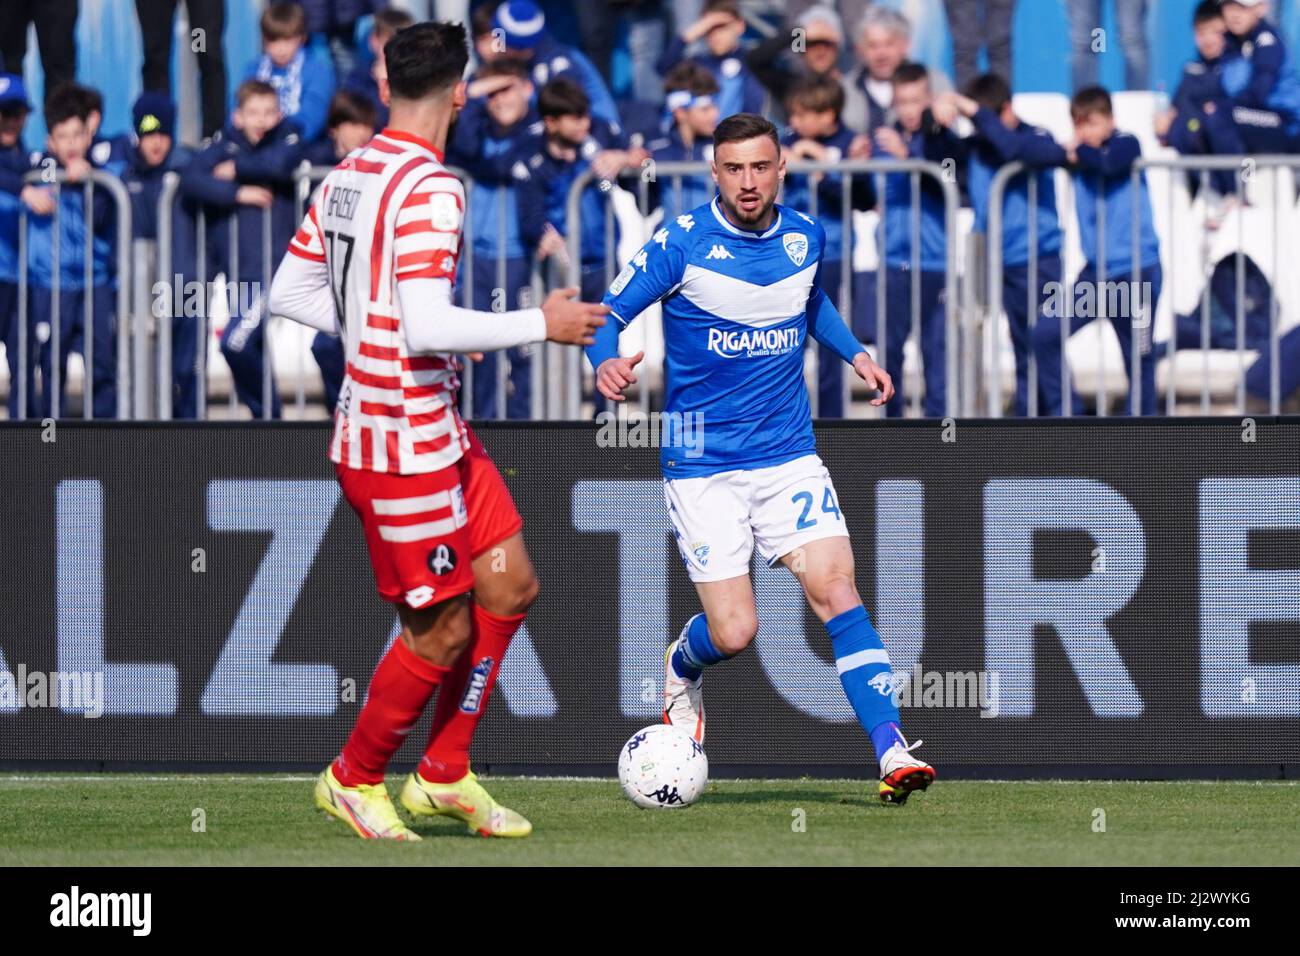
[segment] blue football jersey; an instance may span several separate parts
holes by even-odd
[[[691,416],[697,438],[689,443],[662,443],[661,462],[666,478],[695,477],[736,469],[752,469],[777,465],[816,451],[803,372],[809,296],[814,291],[825,245],[825,232],[816,220],[787,206],[777,205],[775,222],[763,233],[744,230],[727,221],[716,198],[665,224],[635,256],[616,279],[603,299],[622,328],[653,303],[662,300],[666,387],[665,413]]]

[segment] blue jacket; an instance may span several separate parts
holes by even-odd
[[[158,202],[162,190],[165,174],[172,171],[182,175],[194,157],[193,151],[182,145],[175,145],[159,166],[148,166],[140,154],[137,146],[133,144],[126,156],[126,164],[119,175],[127,189],[131,199],[132,215],[132,232],[134,237],[153,240],[157,238]],[[172,208],[179,208],[182,204],[178,200]]]
[[[651,210],[657,205],[664,209],[664,222],[673,220],[679,215],[710,202],[716,193],[716,187],[708,172],[698,175],[687,175],[680,177],[680,191],[673,177],[658,177],[650,184],[649,199]],[[646,144],[655,162],[710,162],[713,156],[713,145],[711,140],[696,141],[690,148],[686,146],[676,125],[665,135]]]
[[[20,142],[13,147],[0,149],[0,282],[16,283],[18,276],[18,229],[21,200],[18,198],[23,188],[23,176],[33,168],[33,155],[26,152]]]
[[[1078,162],[1073,176],[1082,248],[1088,265],[1095,268],[1098,264],[1098,198],[1104,195],[1106,222],[1106,276],[1127,275],[1133,272],[1132,225],[1134,198],[1131,177],[1132,166],[1142,153],[1139,141],[1131,134],[1116,131],[1100,149],[1080,145],[1077,150]],[[1137,198],[1140,236],[1140,264],[1143,269],[1159,264],[1159,243],[1154,227],[1146,175],[1144,171],[1139,179],[1140,192]]]
[[[369,64],[356,66],[340,83],[340,89],[345,89],[359,94],[368,98],[376,108],[377,115],[376,122],[376,130],[380,130],[387,126],[389,117],[389,111],[380,98],[378,85],[371,73]]]
[[[1236,106],[1278,112],[1294,120],[1300,117],[1300,82],[1289,60],[1288,51],[1280,36],[1267,21],[1261,20],[1250,34],[1243,38],[1229,36],[1222,67],[1222,86]]]
[[[910,173],[884,174],[886,207],[877,240],[887,266],[895,268],[910,267],[912,260],[912,202]],[[928,175],[921,175],[919,192],[921,210],[919,264],[921,271],[946,272],[945,208],[942,189]],[[926,160],[941,163],[945,160],[964,161],[968,149],[963,141],[949,130],[935,123],[927,110],[922,129],[907,139],[909,158]],[[877,147],[875,155],[888,155]]]
[[[338,27],[346,28],[352,26],[362,17],[388,7],[388,0],[299,0],[299,4],[303,8],[306,18],[308,33],[315,33]]]
[[[1223,58],[1207,60],[1199,55],[1184,64],[1183,73],[1171,104],[1177,110],[1180,119],[1196,114],[1207,102],[1222,100],[1225,95],[1221,80]]]
[[[319,137],[325,127],[329,106],[336,84],[336,77],[333,64],[327,53],[315,47],[301,48],[287,67],[278,67],[265,54],[253,60],[245,70],[242,80],[259,79],[267,82],[277,90],[282,113],[286,119],[295,123],[303,139],[309,142]]]
[[[680,35],[675,35],[656,63],[656,68],[660,75],[667,75],[677,63],[689,60],[707,68],[718,81],[719,89],[716,99],[719,110],[719,120],[740,112],[763,113],[767,98],[767,91],[747,66],[739,51],[721,57],[715,56],[709,51],[693,56],[686,56],[687,45]]]
[[[590,101],[590,109],[593,119],[600,119],[617,132],[620,127],[620,117],[614,100],[602,76],[589,59],[576,48],[560,43],[547,31],[543,31],[533,49],[531,65],[533,82],[535,87],[534,106],[536,102],[536,93],[550,80],[560,76],[567,76],[582,86]]]
[[[519,258],[527,255],[520,228],[520,219],[515,185],[519,178],[512,171],[512,166],[540,150],[543,126],[539,115],[531,108],[522,120],[507,129],[498,126],[487,110],[485,98],[476,98],[468,101],[454,126],[447,150],[447,166],[464,168],[474,180],[469,199],[469,232],[475,253],[495,258],[502,250],[507,258]],[[505,233],[501,229],[502,203],[504,203]]]
[[[974,232],[987,234],[989,211],[989,192],[992,181],[1001,166],[1018,160],[1035,169],[1037,184],[1036,223],[1038,254],[1054,256],[1061,248],[1061,232],[1057,215],[1055,185],[1052,167],[1066,165],[1066,152],[1046,130],[1022,122],[1014,129],[1008,129],[991,110],[981,107],[972,120],[976,130],[970,156],[968,188],[975,215]],[[1004,194],[1003,211],[1003,260],[1005,266],[1022,266],[1029,262],[1029,220],[1028,175],[1019,175],[1009,183]]]
[[[207,217],[208,279],[220,270],[231,276],[232,259],[229,238],[232,213],[236,216],[238,236],[238,280],[268,282],[297,228],[293,174],[301,159],[303,150],[296,127],[286,120],[267,133],[255,147],[240,130],[228,125],[195,157],[182,175],[180,190],[193,210],[203,205]],[[263,277],[262,208],[235,202],[240,185],[258,185],[270,189],[274,197],[271,207],[271,258],[268,271]],[[217,165],[233,158],[236,174],[233,182],[215,177],[212,171]]]
[[[783,204],[812,216],[820,223],[825,232],[824,261],[838,262],[844,258],[844,222],[842,218],[843,176],[833,173],[823,175],[816,189],[816,208],[814,212],[810,176],[806,174],[789,173],[786,178]],[[856,134],[842,124],[833,135],[816,140],[828,149],[827,161],[833,164],[839,162],[848,155],[850,145]],[[851,209],[870,209],[876,204],[872,175],[860,173],[852,177]],[[781,144],[788,147],[802,139],[793,129],[785,129],[781,135]]]
[[[517,181],[517,195],[521,239],[530,250],[535,247],[548,222],[562,235],[568,237],[567,201],[570,188],[578,175],[589,167],[592,157],[603,149],[623,147],[621,136],[605,123],[593,119],[591,134],[578,151],[578,158],[572,162],[554,158],[546,148],[544,141],[539,145],[529,144],[526,151],[518,155],[510,166]],[[606,263],[606,233],[605,226],[608,189],[601,190],[601,181],[594,179],[583,192],[580,203],[581,225],[580,247],[582,265],[591,266]],[[618,223],[614,218],[614,246],[618,241]]]
[[[81,185],[65,184],[59,190],[59,288],[66,290],[83,290],[87,288],[85,250],[87,238],[84,189]],[[94,189],[91,215],[91,287],[114,287],[113,260],[115,214],[113,198],[103,189]],[[27,241],[28,275],[31,285],[48,289],[54,287],[53,236],[54,215],[42,216],[29,212]],[[38,164],[52,157],[42,156]]]

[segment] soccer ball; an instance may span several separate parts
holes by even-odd
[[[620,783],[625,794],[636,805],[643,808],[682,808],[690,805],[698,799],[707,783],[708,763],[703,747],[684,731],[667,724],[656,724],[640,730],[630,738],[621,750],[618,763]]]

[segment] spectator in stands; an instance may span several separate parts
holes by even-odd
[[[23,177],[33,169],[32,160],[22,141],[23,128],[31,110],[22,77],[16,74],[0,74],[0,340],[4,344],[10,379],[8,415],[11,420],[19,416],[20,339],[21,329],[18,308],[18,231],[20,202],[35,213],[47,215],[53,210],[53,199],[48,191],[23,182]],[[26,352],[26,414],[31,415],[36,413],[36,384],[35,361],[38,345],[29,322]]]
[[[787,160],[837,164],[847,156],[856,135],[840,122],[845,99],[842,85],[830,76],[808,76],[793,87],[785,105],[790,126],[781,134],[782,151]],[[852,280],[843,270],[852,268],[852,222],[843,217],[844,178],[838,173],[786,173],[783,204],[815,217],[825,230],[825,247],[818,275],[819,284],[831,301],[843,304],[840,282]],[[819,345],[818,418],[838,418],[844,416],[843,363],[832,350]],[[876,204],[871,175],[861,174],[852,177],[850,202],[853,209],[870,209]]]
[[[388,0],[300,0],[305,16],[307,32],[312,39],[324,44],[329,51],[336,76],[341,77],[349,76],[358,66],[355,37],[358,20],[367,15],[376,14],[388,7]]]
[[[237,393],[255,417],[264,417],[263,387],[265,343],[264,294],[296,228],[294,175],[303,153],[297,127],[283,118],[276,89],[261,80],[245,80],[236,91],[236,107],[226,128],[192,162],[181,180],[181,191],[191,202],[202,204],[208,212],[210,263],[236,285],[230,297],[230,317],[220,345],[232,372]],[[264,260],[263,217],[270,215],[270,262]],[[272,375],[270,417],[280,417],[280,401]],[[230,220],[237,223],[238,248],[230,248]],[[256,294],[246,294],[250,282]]]
[[[339,90],[331,100],[326,136],[305,148],[304,159],[313,166],[336,166],[350,153],[368,143],[376,133],[377,111],[372,101],[361,93],[350,90]],[[336,408],[345,373],[346,357],[344,344],[340,336],[318,331],[312,342],[311,352],[320,369],[327,409]]]
[[[1231,111],[1216,111],[1209,119],[1209,132],[1215,152],[1234,154],[1247,152],[1282,153],[1300,151],[1300,80],[1291,64],[1285,43],[1267,18],[1268,7],[1264,0],[1224,0],[1222,11],[1228,35],[1222,70],[1221,82],[1230,100]]]
[[[78,0],[0,0],[0,59],[0,69],[10,74],[21,75],[26,54],[29,25],[34,24],[42,68],[44,72],[44,89],[50,91],[76,80],[76,27],[78,16]]]
[[[518,59],[530,68],[535,89],[542,90],[550,81],[560,78],[572,80],[582,89],[590,105],[590,117],[605,124],[616,133],[620,132],[620,118],[613,98],[601,74],[588,58],[577,48],[558,42],[546,28],[545,15],[533,0],[505,0],[494,11],[492,25],[504,42],[504,50],[497,49],[493,42],[476,43],[476,50],[490,61],[502,57]]]
[[[1048,291],[1058,286],[1062,277],[1061,234],[1057,213],[1054,168],[1067,164],[1066,150],[1044,129],[1022,122],[1013,109],[1011,87],[1003,76],[991,73],[976,78],[965,95],[949,93],[939,99],[972,121],[975,130],[969,158],[968,188],[975,214],[975,233],[988,234],[990,184],[999,169],[1008,163],[1021,162],[1030,167],[1038,189],[1034,208],[1029,206],[1028,175],[1017,176],[1007,185],[1002,208],[1002,304],[1007,316],[1015,359],[1016,383],[1013,414],[1021,416],[1029,413],[1030,302],[1030,225],[1032,216],[1035,229],[1034,327],[1047,320]],[[1046,406],[1040,386],[1036,410]]]
[[[388,108],[385,102],[386,94],[381,93],[380,83],[381,79],[386,83],[386,70],[384,56],[384,45],[400,30],[412,25],[414,19],[406,11],[395,9],[384,9],[375,13],[368,43],[373,59],[369,65],[359,64],[343,79],[342,88],[365,95],[373,104],[376,110],[376,129],[383,129],[388,123]]]
[[[170,171],[182,176],[193,158],[192,150],[175,142],[175,106],[165,92],[152,91],[141,94],[132,108],[132,131],[114,139],[115,147],[120,147],[123,158],[118,174],[126,186],[131,200],[133,239],[158,241],[158,206],[166,175]],[[172,351],[172,397],[173,417],[191,419],[197,416],[197,373],[196,362],[199,332],[197,318],[187,310],[174,308],[177,297],[171,295]],[[170,285],[180,275],[183,292],[185,277],[195,275],[195,228],[193,219],[181,203],[174,203],[171,221],[171,250],[172,274],[164,279]]]
[[[742,55],[741,40],[747,27],[740,11],[739,0],[706,0],[702,16],[674,37],[658,60],[657,67],[666,80],[680,62],[687,60],[707,68],[718,85],[716,100],[719,120],[740,112],[763,114],[767,96],[766,90],[746,65]],[[690,48],[702,40],[705,51],[691,54]]]
[[[919,314],[919,348],[923,358],[925,386],[923,410],[927,418],[946,415],[946,307],[943,296],[947,268],[945,206],[941,189],[928,177],[920,177],[920,233],[915,252],[919,266],[919,302],[912,301],[913,257],[911,175],[905,172],[885,175],[886,208],[878,234],[878,246],[882,251],[886,304],[886,340],[883,344],[887,369],[898,391],[886,406],[888,416],[897,417],[904,413],[903,345],[911,333],[914,308]],[[932,108],[933,94],[928,70],[918,63],[905,63],[895,72],[892,110],[897,118],[893,124],[882,126],[875,132],[873,154],[905,159],[960,162],[965,156],[965,146],[956,134],[939,122]]]
[[[1300,327],[1295,327],[1280,338],[1278,349],[1279,406],[1295,400],[1300,393]],[[1245,379],[1248,407],[1260,411],[1271,410],[1272,380],[1272,360],[1270,347],[1262,348],[1259,357],[1247,371]]]
[[[1099,86],[1078,91],[1070,103],[1077,141],[1066,150],[1072,167],[1081,245],[1087,263],[1075,280],[1073,309],[1056,304],[1057,321],[1039,322],[1034,330],[1038,374],[1049,414],[1060,415],[1064,407],[1061,373],[1062,330],[1060,316],[1070,314],[1070,335],[1105,312],[1119,339],[1127,373],[1132,367],[1133,349],[1137,349],[1139,359],[1141,415],[1155,414],[1156,397],[1151,329],[1162,283],[1159,243],[1155,232],[1145,171],[1139,176],[1139,274],[1134,275],[1132,168],[1142,151],[1136,136],[1116,129],[1110,94]],[[1100,261],[1099,201],[1105,197],[1105,263]],[[1084,408],[1078,396],[1073,394],[1069,414],[1081,414]],[[1132,405],[1133,385],[1131,381],[1126,407],[1130,415],[1139,413]],[[1127,306],[1115,309],[1109,307],[1113,300]]]
[[[202,136],[207,139],[220,130],[226,119],[226,72],[223,41],[225,10],[224,0],[183,0],[191,32],[200,31],[203,42],[195,51],[198,63],[200,86]],[[175,12],[180,0],[135,0],[143,47],[142,90],[160,92],[170,97]]]
[[[721,113],[716,101],[720,87],[713,73],[699,61],[685,60],[670,71],[665,81],[667,92],[665,108],[670,114],[672,125],[666,135],[650,142],[648,146],[654,162],[712,162],[713,154],[712,138]],[[656,175],[652,181],[651,208],[656,204],[663,206],[665,223],[711,200],[716,191],[711,175],[686,175],[676,178]]]
[[[1016,0],[944,0],[953,48],[954,76],[957,88],[967,89],[979,75],[979,54],[982,49],[986,51],[989,73],[1008,78],[1012,76],[1012,22]]]
[[[635,169],[649,154],[643,149],[627,149],[622,133],[592,115],[587,95],[575,79],[562,76],[549,82],[538,95],[538,106],[545,129],[540,149],[530,156],[524,155],[512,167],[516,177],[521,236],[527,248],[535,248],[540,259],[555,257],[565,268],[567,277],[571,261],[566,239],[578,230],[580,299],[599,302],[607,287],[612,265],[607,261],[607,244],[616,251],[618,239],[617,219],[613,220],[614,236],[606,235],[606,209],[614,179],[624,170]],[[577,177],[590,168],[595,178],[581,194],[578,224],[569,220],[567,206],[570,189]],[[596,395],[596,412],[604,409],[604,399]]]
[[[777,104],[784,104],[795,85],[805,77],[827,75],[837,80],[841,79],[838,63],[843,43],[842,21],[833,7],[818,3],[802,12],[789,30],[781,31],[751,50],[747,59],[747,66],[771,94]]]
[[[611,66],[616,40],[622,34],[621,48],[628,54],[631,76],[631,99],[641,102],[657,102],[662,99],[663,91],[661,75],[656,69],[656,57],[665,46],[668,13],[666,0],[572,0],[571,4],[576,17],[581,46],[607,85],[612,81]]]
[[[1221,111],[1230,116],[1231,104],[1227,102],[1221,80],[1223,57],[1227,43],[1226,28],[1218,0],[1202,0],[1193,13],[1193,28],[1198,55],[1186,63],[1170,109],[1155,116],[1154,129],[1161,142],[1185,155],[1206,155],[1217,152],[1210,133],[1214,115]],[[1235,176],[1231,171],[1219,170],[1211,172],[1211,180],[1222,195],[1231,195],[1235,190]],[[1200,176],[1191,175],[1189,184],[1194,196],[1200,184]]]
[[[905,16],[890,8],[872,5],[867,10],[857,31],[855,52],[860,63],[844,79],[846,99],[843,117],[845,125],[857,132],[870,136],[885,123],[892,103],[894,73],[908,59],[911,43],[911,25]]]
[[[533,103],[535,93],[527,66],[518,60],[501,59],[484,65],[467,88],[467,101],[454,127],[447,151],[448,165],[465,169],[474,181],[468,198],[469,217],[468,240],[472,245],[472,270],[462,270],[458,276],[461,302],[468,308],[508,311],[527,307],[530,301],[532,265],[530,253],[521,235],[516,172],[526,175],[525,160],[539,152],[544,125]],[[531,416],[531,352],[526,346],[508,350],[509,372],[505,413],[514,420]],[[489,352],[472,367],[472,414],[478,418],[498,418],[502,411],[497,403],[498,352]],[[470,287],[472,301],[466,301],[466,283]]]
[[[1072,84],[1075,91],[1096,85],[1099,77],[1098,55],[1107,49],[1108,45],[1102,25],[1102,0],[1068,0],[1067,6],[1071,49]],[[1115,0],[1114,8],[1118,23],[1119,41],[1125,61],[1125,83],[1129,90],[1146,90],[1150,83],[1149,51],[1146,29],[1148,0]]]
[[[334,68],[328,56],[319,50],[307,47],[307,25],[302,7],[297,3],[278,0],[264,9],[260,23],[264,54],[250,62],[243,79],[268,83],[277,92],[282,118],[295,125],[303,142],[312,142],[324,132],[329,103],[337,81]]]
[[[95,190],[91,209],[85,209],[83,189],[60,188],[47,216],[32,212],[27,240],[31,320],[41,344],[39,357],[42,385],[37,402],[38,418],[52,415],[57,391],[59,414],[68,412],[64,399],[68,356],[73,350],[86,357],[88,343],[93,354],[86,364],[95,418],[113,418],[117,410],[117,382],[113,255],[113,200],[106,190]],[[88,157],[91,135],[85,111],[86,99],[73,84],[56,88],[46,100],[47,150],[40,163],[52,160],[70,185],[85,183],[94,168]],[[58,356],[54,355],[55,288],[58,292]],[[54,261],[55,206],[58,213],[58,263]],[[87,228],[91,247],[90,281],[87,286]],[[58,388],[54,383],[54,361],[58,361]],[[90,329],[86,328],[87,307],[90,313]]]

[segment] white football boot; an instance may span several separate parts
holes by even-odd
[[[672,664],[672,657],[679,645],[685,640],[690,621],[688,621],[678,638],[668,646],[665,657],[664,722],[682,730],[702,745],[705,731],[705,713],[702,696],[702,676],[692,681],[678,676]]]
[[[930,765],[911,755],[910,751],[922,744],[921,739],[910,745],[904,739],[889,748],[880,760],[881,774],[879,788],[879,798],[886,803],[904,804],[913,790],[925,790],[935,779],[935,771]]]

